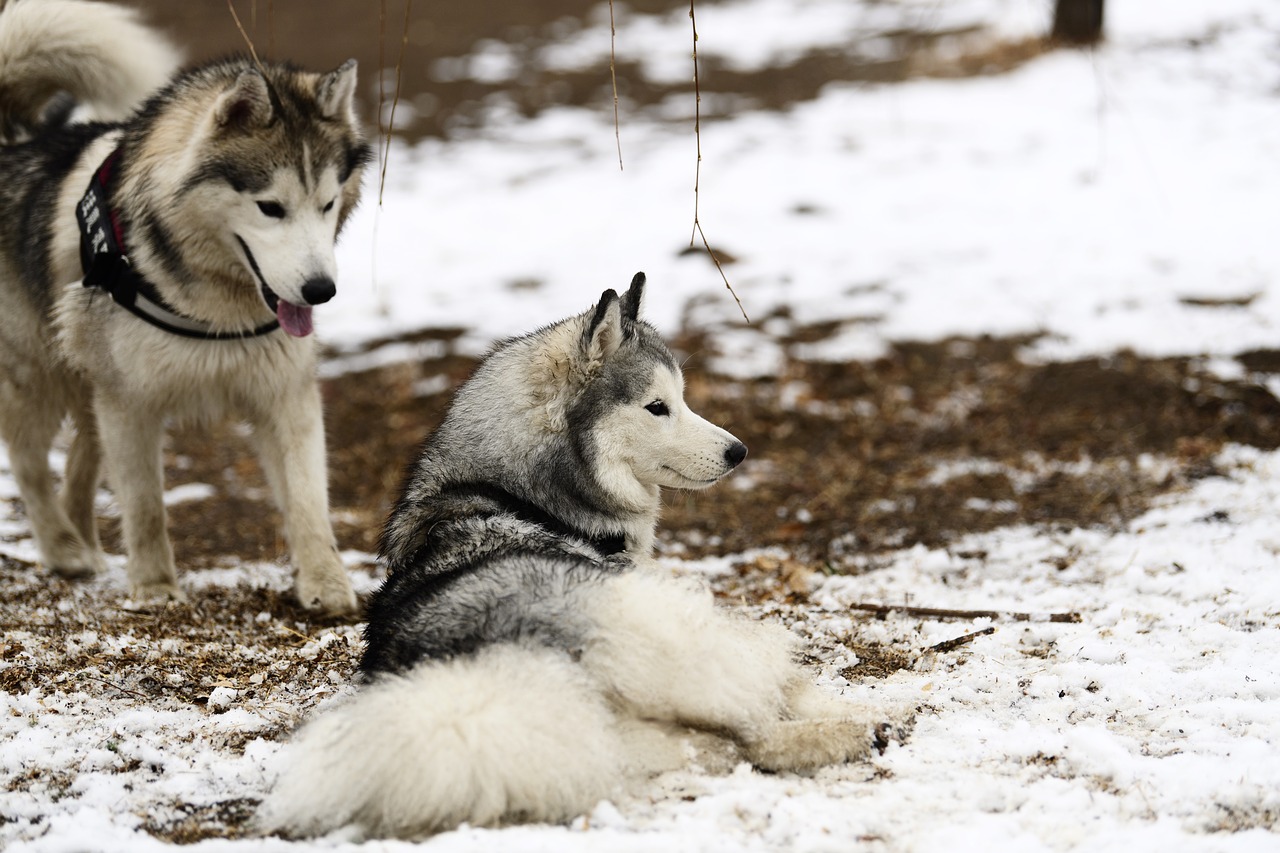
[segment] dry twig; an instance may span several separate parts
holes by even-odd
[[[701,237],[704,247],[720,273],[727,288],[735,300],[746,322],[751,322],[739,298],[729,282],[720,260],[712,249],[704,233],[699,216],[700,184],[700,170],[702,159],[700,133],[700,83],[697,48],[698,37],[695,12],[695,0],[690,0],[689,16],[691,21],[693,40],[693,58],[695,97],[695,132],[697,155],[695,172],[693,233],[690,242],[691,247],[695,242],[697,237]]]
[[[228,8],[233,18],[235,24],[246,44],[248,48],[253,61],[261,72],[263,69],[262,63],[257,54],[252,40],[246,31],[234,7],[232,0],[227,0]]]
[[[405,0],[405,11],[400,49],[396,65],[396,82],[393,94],[391,110],[388,118],[379,187],[378,204],[382,206],[388,165],[391,140],[394,127],[395,114],[400,97],[404,56],[408,40],[412,0]]]
[[[268,0],[267,5],[268,49],[269,56],[275,56],[274,31],[274,0]],[[252,0],[251,5],[251,28],[256,34],[258,25],[257,20],[258,4],[257,0]]]
[[[304,644],[312,642],[314,638],[287,625],[282,624],[278,627],[285,632],[293,635],[301,639]]]
[[[121,686],[101,677],[85,672],[79,673],[84,677],[101,683],[120,692],[131,695],[149,701],[151,697],[143,693],[127,688]]]
[[[986,610],[963,610],[866,603],[855,603],[848,605],[848,609],[872,613],[882,618],[892,614],[896,614],[937,619],[988,619],[1027,622],[1078,623],[1082,621],[1080,614],[1076,612],[1037,614],[1022,612]]]
[[[990,625],[989,627],[948,640],[935,644],[929,647],[929,651],[937,653],[943,653],[952,651],[966,644],[979,637],[992,634],[996,629]]]
[[[609,0],[610,30],[610,71],[612,87],[615,128],[615,138],[617,147],[620,171],[623,171],[623,161],[620,137],[619,105],[616,71],[616,33],[614,17],[614,7],[613,0]]]
[[[383,135],[382,119],[385,106],[385,48],[386,32],[387,0],[380,0],[378,51],[378,65],[377,69],[378,79],[378,91],[377,116],[378,130],[379,162],[384,162],[387,155],[386,148],[390,140],[390,134]],[[381,205],[381,195],[378,203]]]

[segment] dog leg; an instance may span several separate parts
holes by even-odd
[[[99,561],[102,556],[94,504],[99,481],[100,467],[100,453],[95,416],[88,408],[79,408],[74,413],[75,432],[68,455],[63,486],[60,498],[63,509],[87,546]]]
[[[43,564],[51,571],[68,578],[91,576],[101,565],[100,557],[84,540],[55,497],[54,479],[48,463],[48,454],[64,413],[60,402],[50,394],[35,395],[27,388],[5,382],[0,389],[3,405],[0,409],[0,430],[8,447],[11,465]]]
[[[901,707],[887,707],[848,701],[830,693],[800,676],[787,692],[787,718],[765,728],[764,733],[743,745],[747,760],[763,770],[780,771],[806,770],[842,762],[867,760],[875,752],[884,752],[890,743],[904,741],[914,719],[914,713]]]
[[[327,474],[322,412],[317,388],[309,386],[261,414],[254,424],[261,461],[283,516],[285,530],[296,572],[296,593],[303,606],[337,614],[354,612],[357,607],[356,597],[339,556],[328,513]]]
[[[127,404],[118,404],[99,396],[96,402],[101,447],[108,471],[110,484],[120,506],[125,544],[128,558],[128,574],[133,594],[140,597],[186,600],[178,586],[172,548],[167,532],[167,518],[163,500],[162,423],[159,417],[137,416]]]
[[[753,622],[717,608],[706,590],[655,573],[632,571],[602,585],[589,601],[592,622],[599,626],[582,657],[582,665],[603,681],[621,704],[638,717],[671,722],[725,733],[742,742],[763,736],[767,727],[784,715],[787,689],[800,673],[792,659],[795,640],[787,630],[777,626]]]
[[[786,717],[768,726],[757,736],[744,742],[746,757],[758,768],[773,771],[794,771],[869,758],[874,750],[882,751],[890,741],[904,739],[911,715],[898,709],[864,705],[840,699],[806,680],[797,680],[788,691]]]
[[[793,658],[796,638],[780,626],[752,621],[716,607],[708,594],[686,583],[647,572],[630,572],[604,585],[591,602],[593,622],[600,626],[581,658],[582,665],[605,683],[620,704],[637,717],[676,723],[723,734],[741,745],[747,759],[764,770],[799,770],[869,757],[872,747],[891,730],[891,714],[841,701],[812,684]]]
[[[847,719],[791,720],[775,722],[763,734],[743,744],[747,758],[755,767],[772,772],[796,771],[869,758],[876,733],[876,724],[869,720],[848,718]]]

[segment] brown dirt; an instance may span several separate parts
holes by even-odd
[[[0,558],[0,610],[5,616],[6,639],[0,645],[0,659],[10,665],[0,670],[0,690],[15,694],[55,684],[87,692],[203,706],[212,690],[223,684],[250,685],[249,675],[262,675],[247,691],[266,696],[298,679],[300,667],[311,671],[316,683],[324,683],[330,670],[336,670],[346,680],[354,670],[354,657],[344,643],[326,645],[306,662],[299,662],[293,654],[308,642],[316,631],[339,623],[302,610],[290,597],[269,589],[238,586],[233,588],[213,587],[193,595],[190,603],[134,607],[122,600],[105,601],[85,608],[74,584],[51,577],[23,562]],[[128,637],[122,649],[94,641],[68,642],[68,637],[88,631],[100,637]],[[187,651],[183,655],[163,654],[159,651],[165,641],[177,642]],[[46,644],[61,651],[52,660],[39,653]],[[8,632],[31,633],[27,639],[13,639]],[[245,645],[255,649],[252,657],[240,653]]]
[[[838,364],[789,361],[778,376],[746,382],[714,375],[703,367],[711,345],[693,333],[674,342],[686,364],[688,394],[694,408],[736,433],[752,450],[738,478],[751,478],[750,489],[728,484],[702,493],[668,493],[660,543],[669,552],[695,556],[775,546],[827,571],[851,571],[856,557],[912,545],[945,546],[963,534],[1019,523],[1069,527],[1118,525],[1142,512],[1157,495],[1214,472],[1212,457],[1228,441],[1270,449],[1280,445],[1280,402],[1254,381],[1225,381],[1205,374],[1192,358],[1149,360],[1132,355],[1043,365],[1027,364],[1017,356],[1027,340],[954,340],[933,344],[900,344],[874,362]],[[474,366],[462,356],[449,356],[352,374],[325,382],[332,499],[341,547],[370,551],[416,446],[443,415],[449,393],[419,396],[413,388],[420,379],[444,375],[456,387]],[[230,560],[283,556],[276,514],[245,438],[229,425],[209,431],[179,430],[168,453],[168,482],[214,484],[216,496],[174,506],[171,521],[179,563],[190,568],[220,565]],[[798,334],[797,342],[833,332],[831,326]],[[1246,364],[1270,366],[1264,353],[1245,356]],[[939,475],[939,465],[960,464],[948,478]],[[1163,465],[1143,465],[1143,458],[1159,458]]]

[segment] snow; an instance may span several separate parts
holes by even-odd
[[[416,343],[363,350],[372,341],[427,327],[460,327],[465,352],[587,307],[604,287],[622,288],[638,268],[649,273],[648,316],[668,332],[683,319],[715,334],[722,368],[744,376],[767,374],[779,361],[776,339],[800,323],[862,317],[837,337],[807,346],[806,358],[873,358],[888,341],[1046,332],[1027,355],[1041,361],[1128,350],[1221,358],[1277,343],[1280,197],[1280,6],[1260,0],[1108,3],[1109,44],[1094,52],[1052,52],[1005,76],[876,86],[829,85],[817,99],[777,114],[747,111],[703,126],[700,216],[711,242],[736,256],[729,278],[753,319],[788,305],[791,315],[749,328],[706,259],[680,255],[692,227],[694,148],[691,127],[623,113],[624,170],[618,171],[611,114],[557,109],[530,121],[502,117],[471,139],[392,147],[386,195],[379,205],[374,184],[343,239],[340,299],[316,314],[323,338],[343,352],[323,368],[330,375],[415,356]],[[877,559],[877,572],[815,580],[810,609],[787,617],[824,652],[819,674],[829,689],[919,711],[912,737],[867,765],[827,768],[810,776],[679,772],[659,777],[645,794],[603,803],[571,825],[446,832],[420,846],[430,851],[1049,850],[1275,850],[1280,800],[1280,572],[1280,454],[1232,447],[1217,460],[1229,476],[1200,480],[1117,532],[1010,527],[972,536],[943,552],[914,547]],[[236,684],[217,687],[205,708],[156,708],[127,695],[102,697],[65,685],[0,696],[0,845],[11,851],[153,851],[169,846],[139,829],[148,810],[177,799],[199,804],[262,796],[273,775],[277,726],[297,722],[299,708],[245,700]],[[1040,31],[1047,3],[970,0],[963,3],[742,0],[699,10],[699,50],[748,69],[893,24],[888,15],[936,15],[937,27],[992,21],[1009,37]],[[619,52],[645,56],[655,77],[687,77],[687,17],[627,15],[618,23]],[[858,600],[1082,616],[1080,623],[852,618],[847,605]],[[850,683],[838,673],[855,659],[835,641],[852,633],[924,654],[925,664],[870,683]],[[198,850],[419,850],[395,841],[357,845],[343,834],[306,844],[256,838],[199,842]],[[579,67],[607,50],[607,16],[556,48],[560,67]],[[279,566],[249,565],[203,573],[201,585],[288,584]],[[12,781],[34,766],[72,779],[61,797],[22,792]],[[11,512],[0,518],[0,554],[33,560],[24,522]],[[66,607],[91,607],[95,590],[124,586],[118,558],[107,575],[76,592]],[[357,642],[354,627],[331,628],[297,651],[312,661],[330,644]],[[472,64],[492,80],[507,72],[501,45],[486,45]],[[929,645],[990,626],[997,629],[954,652],[927,653]],[[350,689],[336,674],[311,684],[321,706]],[[730,559],[667,563],[676,571],[723,574]],[[126,642],[86,632],[72,642],[92,648]],[[16,493],[3,457],[0,496]],[[168,501],[199,499],[199,489],[169,492]],[[1237,307],[1205,309],[1204,300],[1241,300]],[[966,470],[939,469],[939,483]],[[142,769],[111,773],[123,760]]]
[[[1052,53],[1006,76],[879,86],[830,84],[820,98],[779,113],[748,112],[702,126],[699,214],[709,241],[737,257],[728,274],[750,315],[761,317],[789,305],[793,323],[868,316],[879,322],[827,345],[832,359],[873,355],[884,341],[978,334],[1049,333],[1038,349],[1048,359],[1133,348],[1144,354],[1231,354],[1275,341],[1278,305],[1267,289],[1280,261],[1269,230],[1278,211],[1273,153],[1280,145],[1273,100],[1280,75],[1273,42],[1280,9],[1261,4],[1165,4],[1141,17],[1121,3],[1111,43],[1095,53]],[[741,318],[715,270],[700,256],[681,256],[692,227],[695,148],[687,125],[622,118],[623,171],[618,171],[611,112],[556,110],[532,122],[508,121],[465,143],[426,142],[411,151],[394,147],[383,205],[365,204],[342,243],[344,290],[370,297],[323,321],[326,338],[341,345],[429,324],[468,328],[462,345],[481,353],[494,337],[524,332],[529,319],[576,311],[603,287],[621,288],[639,268],[651,279],[650,317],[672,330],[686,301],[703,296],[693,319],[705,326],[730,325]],[[707,23],[698,44],[703,52],[737,46]],[[1250,299],[1240,310],[1212,311],[1180,300]],[[748,330],[736,350],[767,346],[767,334]],[[749,370],[768,371],[772,362],[764,356]],[[1004,5],[992,2],[986,12],[993,21]]]

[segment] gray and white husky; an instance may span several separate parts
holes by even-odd
[[[329,523],[323,420],[316,381],[312,307],[335,296],[334,240],[355,204],[368,151],[354,111],[355,62],[323,75],[246,59],[228,59],[176,74],[177,53],[129,10],[86,0],[8,0],[0,14],[0,300],[0,426],[44,565],[63,576],[87,576],[102,565],[93,507],[101,454],[121,511],[130,582],[137,595],[180,598],[163,502],[162,433],[167,420],[205,421],[232,415],[250,422],[266,473],[282,511],[302,604],[337,612],[354,611],[356,602]],[[76,427],[59,499],[47,459],[52,440],[68,413]]]
[[[650,558],[662,487],[702,490],[729,473],[747,454],[740,440],[692,412],[684,401],[682,372],[654,329],[638,318],[644,281],[639,274],[622,298],[610,289],[590,311],[497,346],[458,393],[440,428],[428,439],[385,528],[380,550],[390,573],[369,607],[361,689],[351,700],[317,716],[286,749],[282,774],[258,815],[264,830],[311,836],[353,823],[369,835],[415,837],[456,826],[567,819],[659,772],[685,764],[688,747],[781,772],[865,757],[883,731],[884,714],[831,697],[814,685],[795,662],[796,638],[782,627],[758,623],[714,606],[708,591],[659,569]]]

